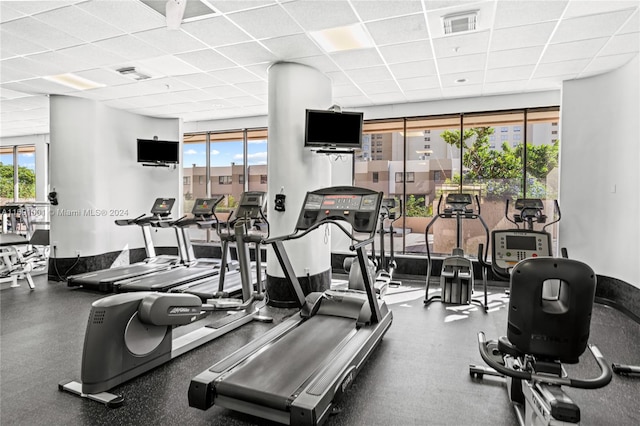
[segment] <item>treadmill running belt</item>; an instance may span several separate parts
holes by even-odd
[[[323,362],[328,355],[355,329],[356,323],[353,319],[339,317],[318,315],[304,322],[255,357],[251,358],[236,370],[225,376],[223,380],[216,385],[217,394],[281,410],[286,410],[288,402],[297,389],[304,383]]]

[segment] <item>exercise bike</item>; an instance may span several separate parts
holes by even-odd
[[[487,296],[486,279],[483,279],[484,289],[484,302],[473,300],[472,295],[474,284],[473,262],[465,256],[462,246],[462,220],[478,219],[484,228],[486,235],[487,247],[489,238],[489,230],[481,215],[481,209],[478,196],[475,197],[477,208],[477,212],[467,206],[473,205],[471,193],[449,193],[446,198],[446,207],[441,211],[443,195],[440,196],[437,207],[437,213],[425,228],[425,237],[427,252],[427,267],[426,286],[424,304],[428,305],[435,300],[439,300],[443,303],[447,304],[464,305],[477,302],[486,312],[487,308]],[[456,218],[456,246],[453,250],[452,255],[447,257],[443,261],[440,276],[440,294],[429,297],[430,282],[433,266],[428,240],[429,231],[438,218],[447,219]],[[480,260],[486,259],[486,252],[478,255]]]
[[[221,299],[209,300],[204,305],[198,295],[183,293],[136,292],[115,294],[96,301],[92,305],[84,341],[80,382],[67,380],[59,382],[59,390],[100,402],[111,408],[119,407],[125,401],[122,396],[106,392],[114,387],[252,321],[273,322],[272,318],[261,315],[261,309],[265,306],[261,279],[257,284],[257,292],[253,292],[250,270],[248,243],[264,237],[249,235],[252,213],[256,209],[262,209],[266,193],[245,192],[239,203],[234,228],[243,292],[246,296],[241,300]],[[203,319],[203,326],[174,337],[174,329],[179,326],[187,326]],[[212,314],[217,311],[221,314],[214,318]],[[236,312],[228,314],[232,310]]]
[[[564,393],[562,386],[590,389],[606,386],[611,380],[611,370],[598,349],[592,345],[588,346],[602,372],[597,378],[586,380],[567,377],[562,363],[576,363],[586,348],[590,329],[590,321],[596,286],[596,275],[588,265],[565,257],[552,258],[551,236],[545,228],[560,220],[560,210],[556,200],[555,207],[558,218],[539,231],[532,229],[534,222],[545,223],[547,218],[542,212],[543,202],[536,199],[518,199],[515,204],[517,212],[512,221],[517,229],[495,230],[491,233],[492,263],[481,260],[482,268],[490,268],[496,277],[511,281],[507,334],[496,341],[487,341],[483,332],[477,333],[480,355],[490,368],[470,364],[470,377],[481,379],[486,375],[506,377],[508,394],[521,425],[577,424],[580,420],[580,408]],[[504,215],[509,218],[508,201]],[[525,229],[519,228],[519,223],[527,224]],[[479,254],[485,252],[480,244]]]

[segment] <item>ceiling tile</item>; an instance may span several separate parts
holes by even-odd
[[[2,83],[13,82],[27,79],[32,78],[36,76],[34,73],[22,70],[17,70],[2,64],[0,71],[0,82]],[[14,58],[17,59],[22,60],[25,58]]]
[[[219,86],[225,83],[221,81],[221,80],[210,75],[205,73],[195,73],[193,74],[183,75],[175,77],[177,79],[183,82],[196,88],[206,88],[208,87]]]
[[[259,81],[258,77],[240,67],[235,67],[237,68],[233,68],[209,72],[208,74],[228,83],[232,84]]]
[[[461,86],[461,87],[477,85],[483,83],[485,76],[484,71],[464,71],[455,73],[447,74],[441,74],[440,80],[443,88],[450,87],[454,87]],[[456,82],[461,79],[465,79],[467,82],[460,83]]]
[[[333,97],[339,98],[353,96],[362,96],[363,94],[361,90],[357,87],[352,84],[345,85],[334,85],[332,89],[332,93]]]
[[[207,88],[203,89],[204,92],[210,95],[215,99],[225,99],[233,97],[237,97],[246,95],[246,93],[240,89],[234,86],[230,85],[220,86]]]
[[[3,29],[0,32],[0,48],[13,53],[11,54],[21,56],[48,50],[48,49],[44,47],[26,39],[25,37],[16,35]]]
[[[30,17],[23,18],[1,24],[3,29],[19,37],[23,37],[28,34],[29,41],[50,49],[54,50],[77,45],[82,44],[83,41],[64,32]]]
[[[151,71],[153,76],[175,76],[193,74],[199,70],[174,56],[167,55],[167,56],[152,58],[130,62],[135,66],[140,65],[143,69],[147,69]]]
[[[181,91],[176,93],[176,95],[180,95],[183,99],[195,102],[199,101],[203,101],[212,99],[212,96],[202,90],[196,89],[190,89],[192,90]]]
[[[277,57],[274,55],[257,42],[252,42],[244,43],[230,46],[218,47],[216,50],[237,64],[242,65],[247,65],[265,62],[273,62]]]
[[[204,44],[198,41],[181,31],[171,30],[165,27],[137,33],[134,35],[147,43],[169,54],[174,54],[202,49],[206,47]]]
[[[431,76],[429,77],[418,77],[414,78],[404,79],[397,80],[401,88],[404,92],[428,89],[440,88],[440,82],[437,76]]]
[[[166,21],[164,17],[139,1],[89,1],[76,5],[81,9],[127,32],[131,33],[164,27],[166,26]]]
[[[30,55],[29,59],[38,63],[38,75],[43,76],[47,76],[66,73],[73,72],[87,68],[89,64],[83,59],[66,55],[62,51],[39,53],[41,54]],[[88,67],[93,68],[94,65]]]
[[[347,1],[343,0],[335,0],[333,1],[298,1],[283,3],[281,4],[305,30],[312,31],[343,26],[357,23],[358,19]]]
[[[187,23],[181,25],[182,31],[192,35],[203,42],[212,47],[215,47],[245,42],[252,38],[224,17],[221,16]]]
[[[37,0],[39,1],[32,0],[28,1],[20,0],[9,1],[3,0],[2,3],[6,3],[10,7],[15,10],[27,15],[32,15],[67,6],[79,2],[77,1],[68,1],[46,0]]]
[[[235,86],[244,91],[253,95],[257,96],[262,95],[266,95],[268,92],[268,83],[265,81],[257,81],[255,82],[237,83]]]
[[[16,10],[9,6],[9,4],[14,2],[2,1],[0,4],[0,22],[4,23],[12,20],[20,18],[25,16],[25,13]]]
[[[632,8],[638,8],[638,2],[634,0],[619,1],[613,0],[595,0],[586,1],[570,1],[564,17],[569,18],[588,15],[599,14]]]
[[[352,70],[345,72],[356,84],[372,82],[378,81],[389,80],[393,78],[391,74],[385,66],[378,66],[374,67],[370,67]]]
[[[36,79],[24,80],[18,83],[6,83],[3,87],[29,94],[63,94],[75,91],[74,89],[40,78],[34,78]]]
[[[27,79],[41,75],[40,72],[40,64],[28,57],[16,57],[0,61],[1,71],[0,76],[4,82],[7,76],[3,75],[6,72],[13,75],[15,79]]]
[[[339,105],[343,108],[356,107],[360,107],[374,104],[369,98],[365,96],[351,96],[347,97],[338,98],[336,96],[333,100],[335,104]]]
[[[594,58],[579,76],[580,77],[585,77],[611,71],[624,65],[636,56],[636,53],[624,53],[626,54],[621,54],[609,56],[601,56]]]
[[[636,10],[636,11],[633,15],[620,30],[618,34],[637,33],[640,31],[640,10]]]
[[[381,105],[394,104],[407,102],[405,96],[400,92],[395,92],[393,93],[387,93],[373,94],[369,96],[369,97],[374,104]]]
[[[404,79],[425,76],[431,76],[436,74],[435,62],[432,60],[428,60],[424,61],[408,62],[406,63],[389,65],[395,79]]]
[[[396,1],[380,0],[375,1],[367,0],[352,0],[351,2],[359,16],[364,21],[389,18],[390,17],[406,15],[423,12],[421,2],[417,1],[395,0]]]
[[[460,70],[466,70],[470,71],[483,70],[486,68],[487,55],[483,53],[483,54],[462,55],[443,58],[438,60],[437,63],[440,74],[449,74],[457,72]]]
[[[413,62],[433,58],[433,55],[430,41],[426,40],[424,41],[419,41],[393,45],[389,45],[380,47],[380,51],[385,61],[389,64],[407,62]]]
[[[345,70],[352,69],[370,67],[383,64],[382,59],[375,49],[359,49],[361,50],[356,50],[332,53],[331,56],[338,66]]]
[[[61,50],[59,52],[73,59],[76,59],[85,64],[87,69],[95,68],[117,64],[124,62],[127,59],[92,44],[86,44]]]
[[[335,62],[325,55],[319,55],[321,56],[316,56],[300,58],[296,58],[295,62],[298,63],[309,66],[316,69],[321,72],[326,73],[338,71],[339,69]]]
[[[279,60],[287,60],[295,58],[322,55],[322,51],[318,48],[314,42],[310,40],[306,34],[297,34],[296,35],[286,36],[261,41]]]
[[[541,63],[556,62],[567,60],[590,58],[594,57],[610,38],[597,38],[588,40],[574,42],[555,44],[549,45],[541,59]]]
[[[101,68],[87,70],[74,73],[81,77],[86,78],[92,81],[110,86],[114,86],[122,84],[130,84],[131,80],[123,76],[114,70]]]
[[[636,52],[636,53],[640,51],[640,33],[633,33],[616,36],[611,38],[607,44],[599,54],[605,56],[626,53]]]
[[[339,71],[335,71],[337,72],[332,72],[326,73],[326,76],[330,78],[333,86],[342,85],[346,85],[353,84],[352,80],[349,77],[345,72]]]
[[[225,0],[210,0],[207,2],[222,12],[225,13],[248,9],[274,4],[276,0],[235,0],[231,1]]]
[[[575,75],[581,72],[588,64],[591,61],[587,59],[581,59],[579,60],[565,61],[552,63],[540,64],[532,77],[536,79],[560,76]]]
[[[524,26],[536,23],[548,21],[554,21],[560,19],[567,5],[568,0],[551,0],[521,1],[499,0],[497,2],[496,13],[494,21],[494,28],[497,29],[509,27]]]
[[[236,64],[219,53],[211,49],[203,49],[205,50],[200,50],[176,55],[176,57],[203,71],[209,71],[214,70],[234,67]]]
[[[521,27],[509,28],[494,30],[491,39],[491,50],[507,50],[511,49],[545,45],[548,41],[556,25],[556,21],[523,26]]]
[[[486,53],[489,41],[489,31],[479,31],[481,32],[476,32],[457,35],[435,39],[433,40],[434,48],[434,54],[437,59],[454,56],[480,53]]]
[[[623,11],[604,14],[566,19],[562,20],[551,41],[553,43],[559,43],[575,41],[592,38],[612,36],[633,13],[632,9]]]
[[[122,35],[123,31],[74,6],[69,6],[42,13],[35,16],[36,19],[82,40],[90,42]]]
[[[371,95],[394,92],[399,92],[400,90],[396,81],[392,80],[387,80],[385,81],[381,81],[366,83],[359,84],[359,86],[367,95],[371,94]]]
[[[235,13],[228,15],[228,18],[234,22],[256,39],[271,38],[294,34],[303,32],[300,26],[278,5],[271,6]]]
[[[429,38],[425,20],[423,15],[419,14],[371,22],[367,23],[366,26],[375,42],[379,45],[395,44],[419,40],[424,40]]]
[[[243,107],[259,105],[263,104],[263,101],[252,96],[244,96],[240,97],[230,98],[227,100],[235,105]]]
[[[487,65],[487,69],[500,68],[511,66],[532,65],[537,63],[544,48],[543,46],[532,47],[497,51],[490,51]]]
[[[0,87],[0,98],[5,99],[13,99],[25,97],[31,95],[21,92],[20,92],[6,88]]]
[[[519,80],[528,80],[531,76],[536,65],[526,65],[524,66],[498,68],[487,70],[485,77],[485,83],[492,83]]]
[[[553,90],[558,90],[562,88],[563,81],[568,80],[574,79],[577,75],[573,73],[566,75],[559,75],[554,77],[538,78],[532,79],[527,82],[525,90],[528,91]]]
[[[166,53],[132,35],[124,35],[117,37],[103,40],[93,43],[96,46],[105,49],[126,59],[136,60],[149,58],[157,56],[161,56]]]

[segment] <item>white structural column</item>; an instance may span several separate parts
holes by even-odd
[[[328,109],[332,104],[331,82],[329,78],[313,68],[299,64],[285,62],[273,64],[269,70],[268,115],[269,140],[268,145],[268,215],[271,237],[293,233],[306,192],[331,185],[331,162],[328,156],[312,152],[304,148],[305,120],[305,109]],[[295,272],[305,291],[322,291],[330,285],[331,253],[330,231],[323,227],[298,240],[284,242]],[[278,306],[291,306],[294,300],[279,264],[270,247],[267,258],[267,287],[271,304]],[[280,193],[286,196],[286,210],[282,212],[274,210],[275,195]]]

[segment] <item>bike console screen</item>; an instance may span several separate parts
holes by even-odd
[[[351,187],[331,187],[307,193],[296,227],[299,230],[305,230],[324,220],[344,221],[350,223],[356,232],[371,233],[375,231],[383,194],[363,188]]]
[[[528,258],[535,257],[551,256],[551,237],[547,232],[526,230],[497,230],[492,232],[492,245],[493,249],[492,258],[495,265],[504,270],[508,270],[514,266],[520,261]]]
[[[151,212],[153,215],[168,216],[170,213],[175,202],[175,198],[157,198],[154,203]]]

